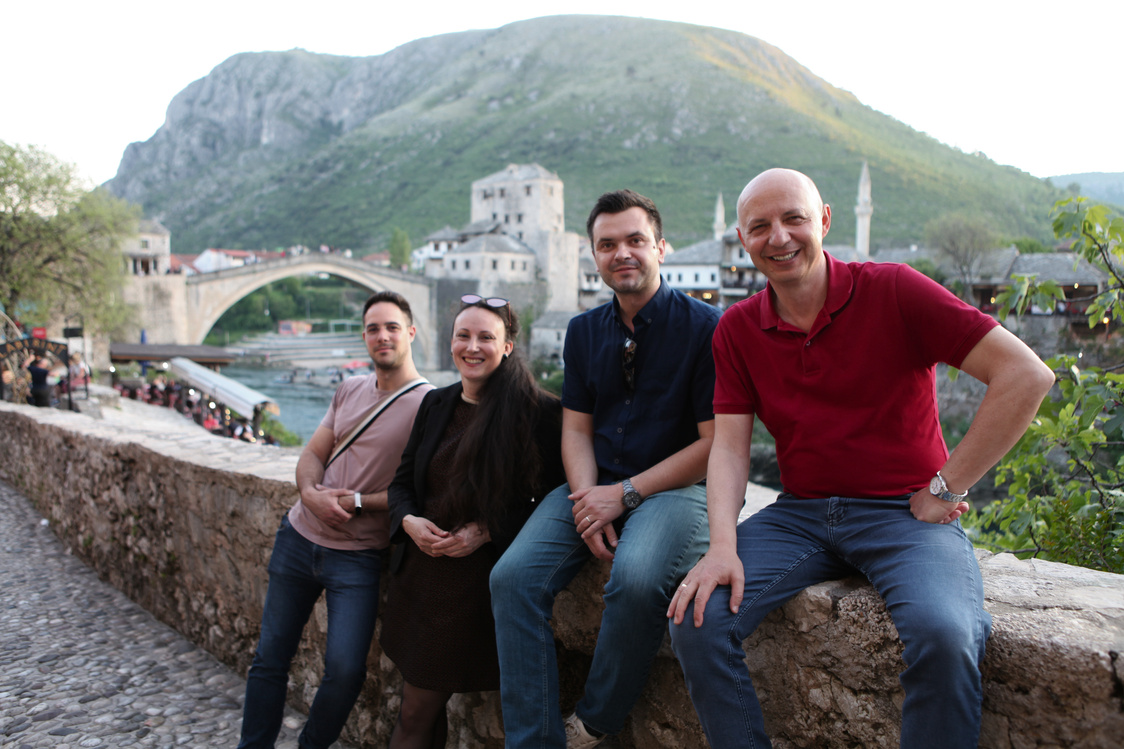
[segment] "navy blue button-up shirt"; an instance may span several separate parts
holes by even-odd
[[[601,485],[637,475],[698,440],[697,423],[712,420],[715,371],[710,342],[720,314],[717,309],[671,288],[661,279],[660,289],[633,319],[634,332],[630,334],[620,319],[617,299],[574,317],[569,324],[564,347],[565,370],[562,401],[564,408],[593,415],[593,446]],[[626,337],[636,342],[634,392],[626,386],[622,357]]]

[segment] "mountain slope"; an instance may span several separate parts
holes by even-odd
[[[206,246],[271,247],[299,242],[363,248],[384,246],[394,225],[407,229],[416,243],[429,231],[467,221],[469,183],[515,162],[537,162],[559,174],[567,186],[567,227],[583,232],[585,212],[600,192],[627,186],[649,195],[661,206],[669,239],[678,246],[709,236],[716,192],[724,193],[731,222],[734,202],[746,180],[765,167],[784,164],[810,173],[835,209],[831,242],[852,242],[854,201],[861,162],[869,160],[874,189],[873,246],[917,242],[927,220],[949,210],[979,210],[994,217],[998,230],[1012,236],[1048,236],[1046,215],[1058,191],[1025,173],[950,148],[862,104],[764,42],[736,32],[645,19],[561,16],[514,23],[506,27],[420,39],[378,57],[344,58],[295,51],[236,55],[174,97],[165,125],[148,141],[130,145],[109,188],[142,205],[172,230],[177,251],[193,251]]]

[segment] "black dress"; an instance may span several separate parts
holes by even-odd
[[[494,624],[488,590],[489,574],[499,555],[493,542],[486,543],[465,558],[431,557],[420,550],[411,539],[407,539],[400,565],[391,579],[380,639],[382,649],[395,664],[407,682],[421,688],[445,692],[485,691],[499,689],[499,673]],[[461,401],[455,408],[427,471],[427,484],[435,489],[427,499],[423,515],[428,519],[436,518],[450,495],[453,457],[461,436],[470,422],[475,407]]]
[[[538,485],[525,496],[508,497],[509,513],[489,528],[491,539],[466,558],[431,557],[422,552],[402,528],[402,521],[408,514],[431,519],[443,517],[451,497],[453,460],[459,440],[470,424],[476,408],[463,400],[460,383],[425,394],[389,493],[391,540],[399,546],[391,562],[392,575],[379,640],[385,654],[396,664],[406,681],[414,686],[441,692],[485,691],[499,689],[499,671],[488,581],[492,568],[544,495],[566,481],[561,461],[561,408],[557,399],[541,393],[533,436],[542,463]]]

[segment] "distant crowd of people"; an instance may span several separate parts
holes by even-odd
[[[256,431],[250,419],[234,415],[226,406],[211,399],[207,394],[163,374],[157,374],[151,381],[143,384],[132,384],[128,382],[119,382],[114,385],[122,397],[172,409],[194,422],[213,434],[246,442],[260,442],[271,445],[279,444],[272,434],[260,429]]]
[[[447,703],[453,693],[499,689],[507,747],[587,749],[622,730],[668,629],[707,739],[713,747],[770,746],[741,645],[766,615],[808,585],[858,572],[883,596],[904,647],[901,743],[909,747],[975,747],[979,738],[982,692],[980,667],[990,629],[978,566],[960,522],[969,489],[1019,439],[1055,378],[1033,352],[994,320],[905,265],[839,262],[822,249],[832,218],[813,181],[800,172],[772,168],[749,181],[738,200],[738,235],[768,284],[764,290],[722,312],[667,286],[658,270],[668,251],[655,203],[628,189],[601,195],[586,220],[594,261],[614,299],[571,320],[565,341],[561,402],[538,387],[518,346],[519,319],[507,299],[466,294],[447,334],[460,382],[436,390],[418,376],[411,354],[416,331],[409,303],[393,291],[376,293],[365,304],[363,335],[375,372],[345,380],[295,468],[299,499],[281,520],[270,559],[260,638],[247,683],[240,747],[272,747],[281,726],[291,661],[318,597],[327,595],[325,670],[298,741],[302,747],[328,747],[338,738],[364,684],[384,566],[391,575],[379,643],[404,680],[389,747],[444,747]],[[582,698],[568,716],[562,713],[552,618],[556,598],[593,556],[611,562],[600,627]],[[943,361],[988,385],[972,427],[951,455],[943,441],[935,397],[935,366]],[[773,503],[738,525],[748,477],[751,433],[756,418],[774,435],[784,490]]]

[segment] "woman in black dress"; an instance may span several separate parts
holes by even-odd
[[[444,747],[447,730],[444,707],[453,693],[499,689],[499,673],[488,581],[491,569],[543,495],[565,481],[561,465],[559,401],[537,387],[530,369],[515,348],[519,322],[507,300],[465,295],[453,325],[451,351],[462,381],[427,394],[421,405],[399,467],[388,492],[392,540],[398,543],[380,640],[384,652],[395,663],[405,680],[400,712],[390,742],[391,749]]]

